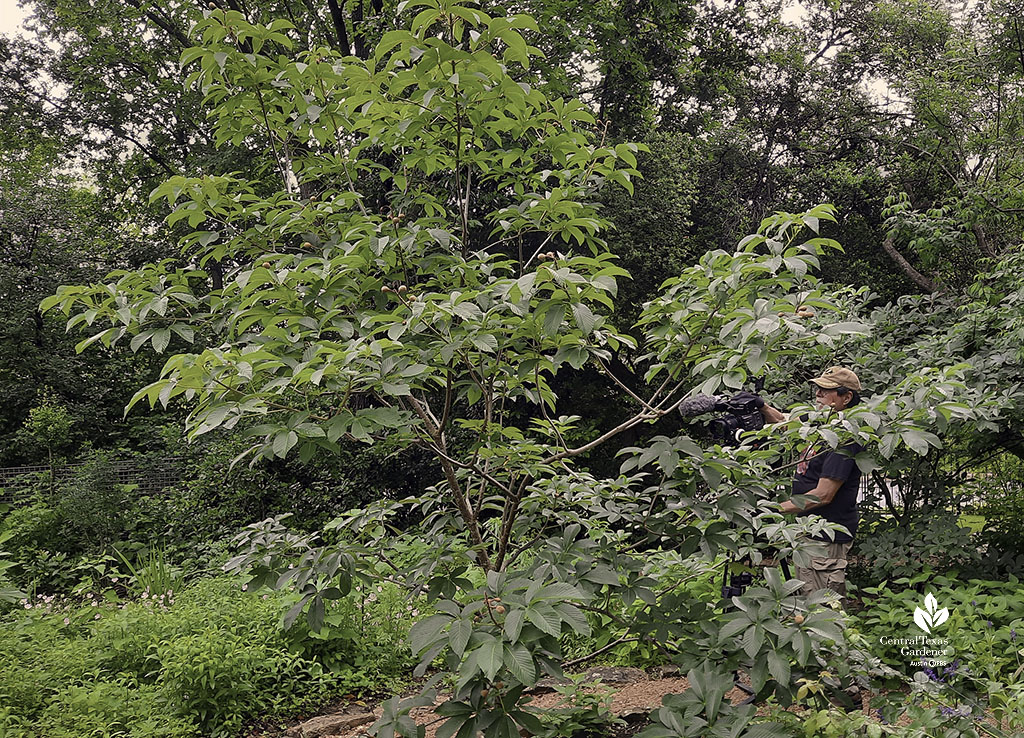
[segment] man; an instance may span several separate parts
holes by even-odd
[[[864,449],[861,445],[851,442],[835,450],[829,448],[817,449],[809,446],[801,454],[792,485],[793,495],[811,495],[811,501],[801,505],[789,500],[782,503],[782,511],[800,516],[814,514],[843,526],[847,532],[837,531],[833,541],[825,533],[817,539],[826,543],[826,556],[813,558],[809,568],[796,567],[795,577],[805,582],[803,594],[827,588],[844,597],[847,556],[858,527],[857,499],[859,490],[860,472],[853,458]],[[819,407],[842,411],[860,402],[861,383],[854,371],[834,365],[810,382],[815,386],[815,398]],[[765,404],[760,410],[768,423],[787,421],[788,416]]]

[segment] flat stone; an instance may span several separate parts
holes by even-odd
[[[374,713],[364,712],[362,713],[337,713],[317,717],[289,729],[285,734],[289,738],[326,738],[333,734],[342,733],[352,728],[367,724],[376,720]]]
[[[678,676],[680,673],[680,668],[676,665],[663,665],[652,668],[650,671],[652,678],[657,679],[661,679]]]
[[[630,707],[617,714],[617,717],[624,719],[627,723],[634,724],[644,722],[648,719],[652,710],[656,709],[656,705],[652,707]]]
[[[572,685],[572,680],[565,677],[555,677],[549,676],[538,681],[529,691],[530,693],[549,692],[553,691],[559,686],[568,685]]]
[[[631,684],[648,680],[647,674],[641,669],[629,667],[596,667],[586,671],[585,676],[584,683],[600,681],[607,685],[618,684]]]

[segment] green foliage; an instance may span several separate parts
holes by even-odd
[[[544,729],[539,735],[545,738],[583,738],[607,735],[618,727],[625,725],[625,721],[614,716],[611,712],[613,690],[601,684],[583,685],[583,675],[571,677],[570,684],[557,686],[556,690],[562,697],[561,706],[540,712],[538,716]]]
[[[95,552],[115,543],[132,525],[131,490],[118,482],[113,464],[113,456],[107,453],[99,452],[90,456],[82,468],[77,469],[66,483],[61,484],[52,502],[55,514],[61,522],[59,535],[66,541],[73,542],[70,547],[66,544],[61,548],[71,553],[81,551]]]
[[[32,738],[40,734],[40,729],[53,738],[73,738],[86,734],[104,738],[128,735],[150,738],[188,738],[199,735],[191,721],[168,712],[162,695],[157,687],[121,678],[81,685],[71,684],[59,690],[36,721],[23,720],[10,707],[0,708],[0,726],[10,738]]]
[[[283,716],[311,707],[339,694],[382,689],[395,683],[406,660],[397,638],[385,642],[367,633],[371,649],[362,653],[360,637],[321,650],[332,666],[297,652],[292,641],[278,628],[280,597],[243,591],[237,582],[207,579],[167,598],[143,598],[131,602],[91,595],[84,601],[39,596],[5,616],[0,633],[0,724],[10,736],[76,736],[75,725],[102,735],[164,736],[233,735],[245,719]],[[351,607],[333,613],[350,632],[368,631],[374,619],[408,620],[408,612],[381,611],[367,605],[367,623],[362,625]],[[375,662],[375,670],[349,663],[347,658],[361,653],[364,663]]]
[[[151,597],[162,597],[181,590],[183,582],[182,572],[168,562],[165,550],[153,548],[147,553],[140,556],[135,566],[119,551],[114,548],[115,553],[131,576],[131,583],[134,595],[138,596],[144,594]]]
[[[856,564],[851,567],[851,580],[868,587],[884,582],[910,578],[920,574],[941,573],[955,577],[957,572],[974,575],[983,561],[977,538],[966,528],[961,526],[957,515],[941,509],[922,509],[901,520],[885,517],[864,525],[864,535],[859,537],[856,546]]]
[[[652,713],[650,726],[640,734],[644,738],[692,738],[724,731],[739,738],[781,738],[787,734],[779,723],[768,721],[757,721],[755,715],[757,708],[753,705],[735,706],[724,696],[735,687],[732,673],[704,663],[701,667],[692,669],[686,674],[691,688],[680,695],[666,695],[663,699],[663,707]]]
[[[130,264],[134,230],[111,217],[92,190],[66,173],[67,140],[61,140],[55,119],[38,107],[42,104],[23,77],[29,68],[18,68],[6,37],[2,55],[3,77],[0,105],[4,112],[0,128],[0,141],[4,154],[0,170],[0,287],[0,311],[4,316],[4,328],[0,335],[0,465],[52,463],[56,454],[66,454],[91,441],[104,445],[135,441],[135,434],[120,426],[124,402],[131,397],[124,390],[147,379],[151,363],[147,358],[103,355],[76,356],[72,344],[65,339],[62,322],[46,318],[38,309],[39,301],[59,285],[100,278],[105,271]],[[14,91],[18,79],[28,87]]]
[[[106,452],[94,452],[87,457],[85,462],[51,492],[48,479],[40,479],[33,489],[21,494],[20,502],[0,516],[0,531],[5,531],[9,539],[8,550],[19,565],[18,578],[22,586],[53,592],[67,592],[76,587],[90,587],[95,582],[104,581],[109,585],[111,576],[117,576],[121,565],[113,550],[118,547],[130,550],[143,547],[165,532],[168,518],[173,519],[174,500],[160,499],[139,494],[133,486],[117,482],[112,456]],[[131,458],[144,469],[147,457],[138,455]]]
[[[2,547],[6,541],[12,537],[12,532],[3,530],[0,533],[0,607],[4,604],[9,604],[25,598],[26,594],[15,588],[8,577],[8,570],[16,565],[12,562],[6,560],[9,555]],[[0,505],[0,511],[6,506]]]
[[[67,443],[72,425],[72,421],[66,407],[60,404],[53,395],[45,395],[40,404],[30,409],[25,424],[25,430],[48,449],[51,459],[54,450]]]
[[[290,682],[307,688],[316,685],[323,673],[317,665],[304,663],[272,642],[266,643],[254,638],[251,632],[212,627],[157,644],[150,659],[162,665],[160,679],[166,690],[181,701],[174,703],[181,714],[192,717],[202,732],[215,735],[237,733],[244,717],[269,708],[274,711],[274,702],[281,703],[288,693],[274,695],[280,687]]]
[[[1024,604],[1021,600],[1019,583],[1012,575],[1008,582],[954,579],[941,576],[922,576],[895,581],[898,590],[885,586],[862,589],[867,607],[853,619],[853,627],[860,630],[876,655],[902,671],[908,656],[901,655],[899,646],[884,644],[881,639],[905,631],[915,608],[921,604],[923,592],[932,593],[951,614],[936,635],[948,640],[946,664],[919,669],[908,682],[906,695],[872,701],[888,735],[925,734],[952,737],[962,735],[1012,735],[1022,724],[1020,677],[1024,670],[1019,644],[1024,620]],[[999,722],[994,726],[989,717]]]
[[[283,623],[305,641],[345,641],[347,621],[332,622],[355,587],[389,576],[431,604],[408,632],[420,677],[440,659],[454,682],[440,735],[510,736],[539,727],[521,697],[545,674],[560,674],[565,636],[591,634],[590,613],[615,618],[639,601],[618,636],[655,643],[688,671],[693,690],[666,702],[652,735],[778,735],[778,727],[756,722],[753,708],[724,704],[733,671],[748,661],[755,692],[787,703],[800,698],[799,678],[841,689],[856,673],[825,681],[830,659],[851,651],[838,616],[815,598],[802,602],[773,569],[724,614],[708,599],[668,581],[677,570],[708,571],[732,558],[761,564],[767,548],[802,565],[817,551],[804,538],[830,529],[819,517],[786,522],[775,503],[778,467],[806,445],[835,449],[853,439],[874,449],[856,459],[862,470],[932,452],[952,426],[994,424],[1004,406],[992,393],[967,387],[968,362],[942,361],[914,363],[855,408],[841,413],[798,404],[790,420],[726,446],[701,445],[664,421],[692,393],[739,389],[755,376],[791,376],[795,367],[828,366],[872,327],[850,313],[864,302],[863,292],[824,285],[815,275],[839,243],[818,233],[837,218],[829,205],[769,216],[733,250],[714,249],[667,281],[642,310],[631,334],[614,325],[614,298],[623,275],[603,243],[595,198],[615,184],[632,192],[641,146],[595,142],[593,117],[580,102],[551,99],[521,80],[535,54],[523,35],[537,29],[528,16],[490,16],[473,5],[419,0],[401,6],[415,11],[409,31],[388,31],[368,58],[352,58],[325,48],[290,56],[295,31],[288,21],[254,22],[236,11],[210,10],[195,27],[200,44],[181,59],[211,110],[213,139],[226,148],[266,141],[281,187],[239,174],[170,178],[152,196],[172,207],[167,223],[190,227],[182,242],[186,262],[162,261],[111,274],[106,284],[63,288],[42,307],[69,315],[68,328],[88,331],[79,349],[98,344],[171,353],[158,380],[140,390],[130,404],[186,402],[192,439],[214,431],[244,431],[251,443],[235,460],[311,459],[349,443],[417,445],[436,463],[435,483],[412,498],[379,500],[330,522],[321,534],[290,531],[279,516],[246,527],[228,568],[288,594]],[[201,631],[157,649],[176,665],[165,677],[178,693],[199,690],[197,713],[205,728],[236,724],[265,686],[235,637]],[[627,412],[609,428],[560,412],[555,379],[587,368]],[[433,698],[428,691],[414,699],[388,701],[376,732],[414,731],[408,710]],[[401,519],[417,519],[421,544],[396,563],[386,541]],[[579,463],[586,453],[608,453],[611,439],[623,444],[621,470],[602,478]],[[623,357],[632,387],[609,367]],[[815,307],[813,320],[796,314],[800,305]]]
[[[899,242],[905,242],[917,255],[923,268],[938,278],[943,285],[952,285],[962,289],[970,283],[963,281],[974,276],[970,264],[978,258],[974,235],[970,234],[966,224],[952,213],[949,206],[939,207],[923,212],[914,209],[907,194],[902,192],[897,195],[888,197],[883,212],[887,236]]]
[[[855,617],[855,626],[877,645],[877,637],[905,631],[915,609],[923,599],[923,592],[933,593],[950,612],[950,617],[943,629],[942,637],[950,639],[951,651],[975,678],[985,677],[994,681],[1013,682],[1019,679],[1018,671],[1022,662],[1018,644],[1024,637],[1024,603],[1021,599],[1019,583],[1014,576],[1005,582],[985,580],[958,580],[940,575],[920,576],[897,580],[891,585],[860,588],[868,607]],[[903,665],[898,649],[875,646],[876,654],[897,668]],[[950,682],[963,677],[963,672],[954,669]]]
[[[1019,533],[1024,525],[1024,464],[1020,458],[1006,454],[981,468],[975,478],[965,483],[965,492],[979,500],[974,512],[982,516],[983,524],[977,537],[991,548],[1019,559],[1024,557],[1024,544]]]
[[[428,457],[414,449],[404,449],[397,443],[383,443],[372,446],[357,442],[342,442],[336,455],[322,455],[307,462],[292,458],[252,466],[232,465],[232,461],[249,446],[242,437],[211,433],[190,445],[178,440],[168,445],[168,453],[176,456],[181,466],[181,480],[166,497],[172,512],[168,516],[168,544],[181,549],[233,535],[244,525],[286,512],[292,513],[291,524],[302,530],[316,530],[341,513],[379,498],[393,498],[410,490],[422,489],[436,481],[436,472]]]

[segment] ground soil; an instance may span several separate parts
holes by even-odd
[[[663,696],[680,693],[689,688],[688,679],[679,675],[651,676],[637,670],[627,670],[635,673],[635,682],[611,684],[594,681],[593,689],[611,692],[611,712],[625,719],[625,723],[616,728],[609,738],[624,738],[638,732],[646,723],[646,715],[661,705]],[[351,701],[337,706],[327,714],[352,715],[365,715],[366,722],[361,725],[326,733],[315,732],[306,733],[301,724],[290,729],[285,735],[291,738],[363,738],[371,722],[381,715],[379,703],[365,703],[361,701]],[[411,713],[416,722],[426,727],[426,738],[435,738],[437,730],[445,720],[434,713],[434,708],[447,699],[448,695],[440,695],[434,707],[417,708]],[[559,692],[549,689],[533,696],[530,707],[541,708],[556,708],[566,706],[565,697]],[[748,695],[737,687],[726,696],[735,704],[742,702]],[[274,733],[260,733],[259,735],[269,738]],[[767,713],[767,707],[762,707],[758,713]]]

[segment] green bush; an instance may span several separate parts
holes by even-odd
[[[853,562],[848,573],[851,581],[860,586],[875,586],[886,581],[891,582],[925,573],[936,572],[946,573],[957,572],[970,576],[976,573],[982,560],[977,543],[968,529],[960,526],[958,515],[950,511],[938,509],[923,509],[900,521],[890,516],[882,517],[865,515],[863,532],[856,539]]]
[[[965,486],[965,492],[980,501],[975,511],[985,519],[978,539],[994,552],[1009,557],[1024,559],[1024,538],[1019,534],[1024,527],[1024,460],[1007,454],[990,463],[985,472]],[[1020,567],[1024,570],[1024,560]]]
[[[41,551],[58,551],[62,544],[59,533],[60,523],[57,512],[48,504],[38,497],[32,501],[9,510],[0,519],[0,529],[9,534],[6,547],[17,563],[38,556]]]
[[[356,585],[351,596],[327,602],[323,629],[312,631],[306,618],[298,619],[286,633],[294,648],[307,658],[322,664],[329,669],[354,692],[381,684],[396,684],[415,665],[406,641],[412,622],[420,616],[420,610],[426,606],[412,603],[406,593],[390,582]],[[296,596],[285,600],[289,604],[300,599]]]
[[[625,721],[614,716],[611,711],[613,690],[599,684],[596,690],[592,686],[585,690],[582,675],[571,677],[572,684],[555,687],[563,697],[563,706],[545,710],[539,714],[540,721],[544,728],[543,738],[587,738],[593,736],[604,736],[615,732],[615,728],[625,726]]]
[[[255,715],[258,710],[288,705],[289,699],[298,696],[289,693],[298,685],[324,687],[321,669],[284,650],[274,640],[252,639],[248,633],[210,627],[187,635],[164,640],[150,648],[149,660],[159,665],[161,685],[181,715],[193,717],[204,733],[229,733],[237,731],[246,715]]]
[[[228,735],[236,732],[247,718],[283,716],[311,708],[339,694],[394,688],[410,658],[404,643],[409,617],[396,590],[374,591],[374,599],[338,601],[329,614],[337,637],[318,640],[280,629],[280,615],[290,603],[288,593],[252,593],[237,581],[222,578],[199,581],[180,592],[119,602],[112,591],[75,600],[40,594],[8,613],[0,623],[0,735],[18,738],[33,736],[159,736]]]
[[[44,735],[48,738],[80,738],[86,736],[117,738],[124,736],[143,738],[181,738],[198,735],[195,723],[188,717],[167,709],[168,705],[161,689],[154,685],[138,684],[130,679],[117,679],[67,685],[55,694],[40,717],[38,726],[42,731],[11,729],[10,734],[12,738]]]
[[[173,447],[183,463],[182,480],[171,493],[173,510],[168,543],[200,541],[234,534],[239,527],[286,512],[292,512],[291,524],[302,530],[318,529],[335,516],[376,499],[387,499],[419,491],[435,481],[421,453],[386,444],[371,447],[353,442],[344,444],[336,456],[320,456],[308,461],[274,459],[251,468],[244,464],[232,464],[236,457],[251,445],[245,437],[213,437],[194,444],[176,443]]]
[[[124,537],[125,532],[131,524],[132,500],[133,495],[130,486],[118,483],[113,463],[116,457],[106,452],[94,452],[86,458],[84,466],[76,470],[69,480],[60,485],[53,503],[60,521],[60,533],[69,554],[101,550]]]
[[[941,606],[949,609],[949,620],[942,626],[941,637],[950,639],[949,646],[958,661],[975,677],[985,676],[993,681],[1012,682],[1019,678],[1017,671],[1023,663],[1019,650],[1024,644],[1024,600],[1019,580],[1011,576],[1009,581],[959,580],[943,576],[922,576],[896,580],[891,589],[887,583],[877,587],[865,587],[858,590],[867,607],[856,616],[852,616],[854,627],[865,634],[869,642],[878,646],[878,636],[890,636],[907,633],[915,610],[923,600],[921,589],[934,594]],[[899,670],[907,665],[897,650],[880,647],[877,655]],[[939,673],[943,680],[964,675],[961,667],[947,674]]]

